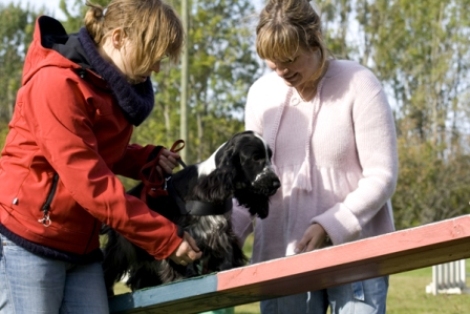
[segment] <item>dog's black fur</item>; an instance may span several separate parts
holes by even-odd
[[[170,197],[147,197],[148,206],[174,222],[190,233],[203,253],[203,257],[191,265],[185,266],[178,265],[169,259],[158,261],[143,250],[137,247],[109,227],[106,232],[108,239],[104,249],[105,257],[103,265],[108,294],[112,295],[112,286],[125,275],[129,275],[127,284],[132,291],[184,278],[233,268],[245,265],[247,261],[232,230],[231,223],[231,210],[214,215],[195,215],[191,213],[180,213],[187,209],[182,209],[177,200],[182,199],[184,203],[199,201],[223,208],[231,207],[231,201],[233,197],[252,214],[264,219],[269,214],[269,197],[275,193],[280,186],[280,182],[271,166],[272,152],[261,137],[250,131],[246,131],[236,134],[224,144],[208,159],[201,163],[189,166],[174,174],[169,182]],[[144,187],[142,183],[128,193],[138,196]]]

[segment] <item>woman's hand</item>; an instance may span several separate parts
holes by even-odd
[[[166,173],[167,174],[172,174],[174,168],[178,166],[178,160],[181,158],[179,154],[171,151],[165,148],[162,148],[162,151],[159,156],[158,164],[156,167],[156,169],[161,176],[164,177]]]
[[[185,266],[202,257],[202,253],[199,249],[194,239],[186,232],[184,232],[183,241],[171,255],[170,259],[177,264]]]
[[[302,238],[296,246],[295,253],[299,253],[306,252],[323,247],[326,241],[327,237],[327,233],[321,225],[314,223],[308,227],[304,234]]]

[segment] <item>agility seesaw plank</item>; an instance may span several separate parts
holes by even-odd
[[[270,298],[326,288],[337,285],[384,275],[402,272],[470,257],[470,214],[438,222],[332,247],[221,272],[116,296],[110,300],[110,313],[172,313],[196,313],[248,303]]]

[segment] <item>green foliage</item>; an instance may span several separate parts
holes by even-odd
[[[398,186],[393,201],[398,229],[468,213],[468,189],[469,183],[464,174],[470,157],[468,142],[468,127],[470,120],[468,101],[470,86],[470,49],[470,17],[470,0],[437,0],[417,1],[359,0],[355,1],[335,0],[318,1],[322,10],[327,44],[335,56],[352,58],[373,70],[382,82],[394,108],[399,139],[400,171]]]
[[[467,175],[470,168],[470,158],[468,154],[463,155],[456,153],[443,158],[439,158],[434,146],[429,143],[417,144],[404,143],[404,138],[400,138],[400,160],[401,170],[396,192],[393,199],[394,210],[399,229],[407,228],[470,213],[469,199],[470,191],[470,176]]]
[[[468,74],[470,63],[468,48],[470,41],[468,36],[470,16],[468,9],[470,1],[404,1],[390,2],[382,0],[371,6],[371,16],[375,16],[374,23],[370,25],[371,43],[374,48],[371,54],[375,70],[389,88],[397,105],[397,124],[399,132],[400,174],[397,190],[393,200],[395,205],[397,226],[401,228],[427,223],[467,213],[469,212],[468,198],[470,183],[464,173],[469,165],[470,153],[466,144],[466,133],[469,117],[462,109],[466,106],[459,98],[460,90],[467,90],[470,86],[470,78]]]
[[[59,6],[61,11],[66,16],[66,20],[60,22],[62,22],[66,31],[70,33],[73,32],[77,32],[83,25],[83,18],[86,12],[87,8],[84,4],[84,1],[78,0],[67,1],[65,0],[60,0]]]
[[[196,162],[205,158],[235,132],[243,129],[242,119],[245,100],[248,88],[260,71],[253,49],[253,35],[249,26],[251,21],[249,17],[254,14],[254,8],[247,0],[211,1],[206,0],[190,3],[189,33],[187,40],[189,47],[189,73],[188,126],[189,134],[186,148],[188,153],[188,163]],[[156,84],[156,106],[151,118],[135,132],[137,140],[170,146],[173,141],[180,138],[180,92],[181,70],[179,66],[164,64],[159,74],[154,77]]]
[[[329,49],[336,57],[353,59],[370,68],[383,83],[395,112],[399,139],[400,173],[397,189],[393,199],[397,225],[399,229],[468,213],[468,188],[470,184],[465,174],[469,166],[470,153],[468,125],[470,125],[470,36],[470,0],[389,1],[385,0],[317,0],[318,6],[322,12],[324,35]],[[232,134],[243,129],[243,110],[248,88],[263,71],[254,52],[254,31],[256,18],[252,2],[248,0],[189,1],[189,31],[186,39],[189,49],[188,124],[189,136],[186,146],[189,164],[204,159]],[[35,17],[47,11],[0,4],[0,132],[7,132],[6,124],[13,111],[26,50],[31,40]],[[151,143],[170,147],[174,141],[180,138],[181,65],[162,64],[161,72],[154,76],[156,106],[151,115],[144,124],[136,129],[133,140],[142,144]],[[82,25],[86,8],[83,0],[62,0],[60,6],[66,17],[65,26],[68,32],[76,32]],[[179,13],[181,1],[169,0]],[[106,5],[109,0],[93,0],[96,4]],[[126,186],[134,184],[126,179]]]
[[[5,142],[8,131],[8,125],[6,123],[2,122],[0,122],[0,149],[4,147]]]
[[[62,12],[67,18],[62,22],[66,31],[70,33],[77,32],[80,28],[84,26],[83,19],[88,9],[83,0],[60,0],[59,6]],[[91,3],[103,6],[104,8],[109,2],[109,0],[90,0]]]
[[[1,40],[0,47],[0,122],[6,122],[10,120],[14,107],[16,97],[16,93],[20,86],[23,63],[27,49],[32,38],[33,24],[38,14],[21,8],[19,5],[12,4],[6,5],[0,4],[0,36]]]

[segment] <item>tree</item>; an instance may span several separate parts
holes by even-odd
[[[62,22],[67,32],[71,33],[78,32],[79,29],[84,26],[83,20],[88,8],[83,0],[60,0],[59,7],[66,17],[66,19]],[[109,3],[109,0],[91,0],[92,3],[100,5],[104,7]]]
[[[216,1],[202,0],[189,3],[190,12],[189,31],[186,39],[189,45],[189,102],[188,106],[189,126],[189,137],[187,145],[189,162],[196,162],[205,158],[232,134],[243,129],[243,107],[248,87],[261,72],[253,49],[254,41],[251,25],[254,14],[254,8],[249,0],[220,0]],[[134,140],[141,143],[159,143],[169,147],[179,136],[180,77],[181,73],[180,65],[173,65],[163,63],[159,74],[153,76],[156,93],[155,98],[156,105],[151,117],[135,131]],[[67,17],[65,24],[68,31],[75,30],[82,25],[82,18],[87,9],[79,0],[69,1],[61,0],[61,8]],[[167,1],[179,12],[179,1]],[[105,5],[107,1],[93,1]]]
[[[327,0],[319,2],[326,10],[324,16],[330,49],[336,54],[354,59],[373,70],[381,80],[394,107],[399,137],[400,175],[394,199],[397,226],[401,228],[467,213],[469,186],[461,172],[468,166],[469,148],[467,143],[469,119],[468,109],[470,53],[468,49],[470,42],[470,21],[469,0],[436,0],[418,1],[358,0],[354,1]]]
[[[21,84],[21,77],[23,64],[27,49],[32,39],[34,22],[38,14],[30,11],[29,9],[23,9],[18,5],[13,4],[5,5],[0,4],[0,36],[2,40],[0,43],[0,87],[0,123],[4,124],[11,119],[16,98],[16,94]]]
[[[243,129],[243,114],[245,99],[249,86],[261,72],[254,50],[254,42],[252,21],[255,16],[254,8],[249,0],[220,0],[214,1],[204,0],[189,3],[190,13],[189,30],[186,39],[189,45],[189,99],[188,108],[189,126],[189,138],[185,149],[189,150],[187,163],[192,163],[207,158],[214,150],[234,133]],[[155,89],[155,108],[149,118],[135,130],[133,140],[139,143],[151,143],[163,145],[169,148],[179,137],[180,90],[181,74],[180,65],[163,62],[159,73],[152,77]],[[73,0],[69,1],[61,0],[61,9],[68,18],[64,23],[67,31],[75,31],[83,25],[82,21],[86,8],[81,1]],[[179,1],[167,1],[179,12]],[[92,1],[104,5],[107,1]],[[125,179],[126,185],[131,184]]]
[[[261,72],[253,49],[254,45],[253,33],[250,27],[254,13],[254,8],[248,0],[223,0],[213,1],[205,0],[190,3],[189,33],[187,39],[189,46],[189,104],[188,108],[189,124],[189,139],[187,145],[189,160],[185,162],[195,162],[204,159],[235,132],[243,129],[243,109],[248,87]],[[166,64],[161,66],[161,72],[155,76],[156,88],[156,107],[151,116],[135,135],[140,142],[163,143],[168,146],[175,140],[179,138],[180,68]]]
[[[3,146],[8,129],[7,124],[10,120],[12,116],[15,104],[17,92],[21,85],[21,77],[24,60],[27,49],[32,39],[34,21],[39,14],[28,9],[23,9],[18,5],[12,4],[6,5],[0,4],[0,38],[2,38],[0,45],[0,147],[4,147]]]

